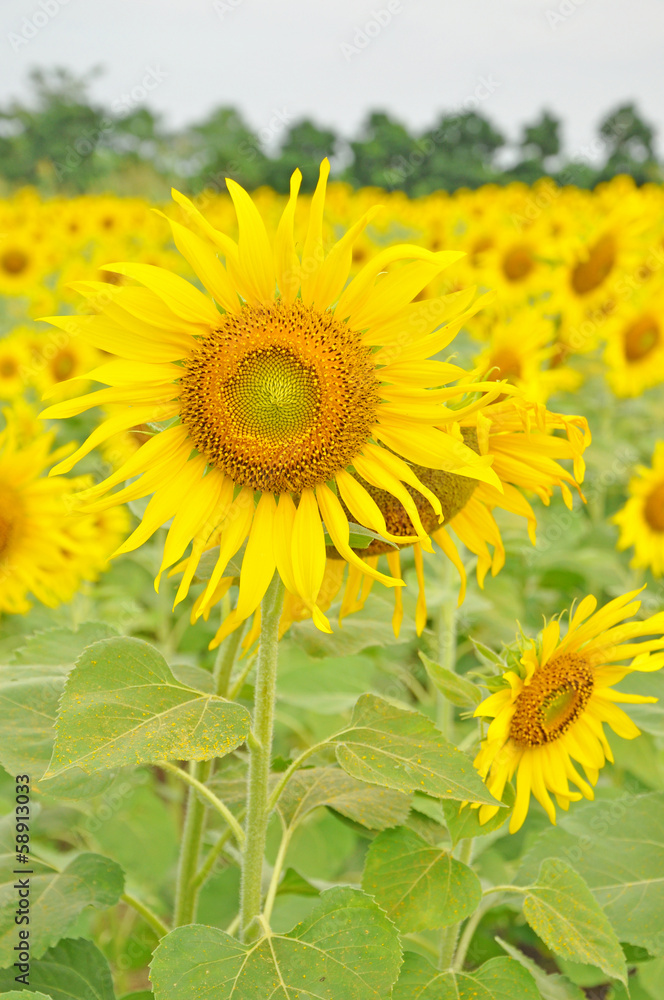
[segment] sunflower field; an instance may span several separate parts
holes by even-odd
[[[228,182],[228,193],[174,194],[170,203],[103,195],[45,198],[27,187],[0,202],[0,773],[2,861],[0,896],[0,1000],[31,1000],[305,1000],[662,1000],[664,976],[664,188],[621,175],[588,191],[543,180],[416,196],[329,181],[325,159],[314,194],[299,194],[301,172],[292,173],[289,196]]]

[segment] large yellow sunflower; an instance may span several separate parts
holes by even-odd
[[[107,270],[138,280],[145,288],[79,282],[77,286],[101,310],[98,316],[53,318],[49,321],[118,356],[87,376],[111,387],[46,409],[44,417],[65,418],[97,405],[121,404],[122,410],[101,424],[78,450],[52,471],[64,472],[113,434],[147,422],[156,425],[154,436],[104,482],[86,492],[84,509],[91,512],[153,493],[140,525],[118,551],[134,550],[171,518],[160,574],[179,560],[193,542],[176,600],[185,597],[202,552],[213,536],[220,547],[216,564],[196,611],[200,615],[211,607],[228,563],[246,541],[237,604],[225,626],[228,631],[256,610],[276,569],[289,592],[302,598],[320,629],[331,629],[317,602],[325,568],[325,529],[341,556],[390,587],[402,584],[362,561],[348,545],[350,521],[355,521],[390,539],[390,531],[365,482],[389,492],[412,514],[415,538],[430,544],[405,483],[427,498],[441,519],[441,502],[415,475],[408,461],[502,487],[487,455],[480,455],[463,442],[458,421],[490,403],[505,388],[490,382],[472,382],[460,367],[428,359],[444,348],[476,307],[473,290],[425,302],[411,301],[434,276],[462,255],[401,244],[381,251],[347,284],[354,243],[376,212],[372,207],[327,253],[323,238],[323,213],[329,164],[323,161],[300,255],[295,250],[294,219],[301,174],[292,175],[291,193],[272,241],[252,198],[232,180],[227,181],[239,222],[238,243],[211,225],[187,198],[173,192],[194,230],[171,220],[174,241],[213,299],[178,276],[147,264],[108,264]],[[113,495],[108,490],[135,476],[140,477]]]
[[[664,575],[664,441],[659,441],[655,447],[651,468],[642,465],[637,468],[637,475],[632,478],[629,484],[630,497],[624,507],[613,516],[612,521],[620,527],[620,533],[617,547],[620,551],[634,546],[634,553],[631,563],[633,567],[650,568],[655,577]]]
[[[516,799],[509,830],[514,833],[524,824],[532,792],[554,824],[556,815],[551,793],[563,810],[583,796],[591,800],[600,769],[614,758],[603,728],[606,722],[618,736],[631,740],[641,732],[617,704],[653,702],[658,699],[615,691],[613,687],[632,671],[654,671],[664,666],[664,611],[645,620],[623,623],[640,608],[636,590],[615,599],[596,612],[597,600],[591,595],[585,597],[571,615],[566,635],[561,639],[559,619],[548,622],[539,639],[523,651],[519,666],[504,673],[505,686],[485,699],[476,709],[475,715],[492,720],[474,763],[494,796],[501,800],[506,783],[516,774]],[[500,807],[481,806],[480,822],[487,822]],[[659,637],[641,643],[633,641],[650,634]],[[577,771],[575,762],[584,767],[585,779]]]
[[[16,411],[5,410],[6,427],[0,432],[0,612],[24,613],[29,610],[31,596],[51,608],[72,598],[83,582],[96,579],[126,529],[126,518],[101,524],[95,517],[72,513],[73,494],[90,483],[89,477],[70,480],[64,477],[50,479],[43,475],[45,469],[61,458],[69,446],[51,452],[53,434],[45,433],[27,438],[23,432],[27,414],[20,409]]]

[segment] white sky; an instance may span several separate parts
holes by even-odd
[[[664,0],[370,0],[190,0],[0,0],[0,105],[22,92],[29,68],[62,65],[81,72],[101,63],[107,71],[93,86],[93,95],[111,104],[139,87],[149,69],[161,78],[149,95],[149,105],[165,114],[168,125],[179,125],[200,119],[217,104],[237,105],[256,129],[280,126],[275,110],[291,122],[304,115],[349,134],[355,130],[369,109],[384,108],[416,128],[430,125],[440,111],[458,109],[469,96],[483,96],[478,108],[512,136],[545,105],[563,118],[567,151],[580,156],[592,139],[598,118],[620,101],[635,100],[646,118],[657,126],[662,150],[664,129]],[[390,3],[396,10],[387,24],[354,53],[342,47],[356,44],[356,31]],[[23,35],[34,35],[23,45]]]

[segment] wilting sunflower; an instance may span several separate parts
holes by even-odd
[[[107,270],[138,280],[145,288],[79,282],[77,286],[101,312],[93,317],[55,317],[49,321],[118,356],[87,376],[111,387],[46,409],[44,417],[70,417],[97,405],[121,404],[123,410],[102,423],[79,449],[52,471],[64,472],[114,433],[149,422],[156,432],[119,470],[83,495],[89,513],[153,493],[140,525],[117,552],[134,550],[172,517],[159,576],[193,545],[175,601],[186,595],[201,554],[214,536],[219,556],[196,611],[200,616],[213,604],[228,563],[245,542],[237,605],[224,626],[227,632],[256,610],[276,569],[289,592],[303,599],[320,629],[331,630],[317,603],[325,568],[325,534],[343,557],[386,585],[399,587],[403,582],[379,572],[356,555],[348,545],[350,521],[358,522],[389,540],[391,533],[366,484],[386,490],[412,514],[415,538],[430,544],[406,485],[427,498],[441,519],[441,502],[414,474],[409,461],[501,487],[488,455],[479,454],[462,441],[458,421],[490,403],[505,388],[490,382],[474,382],[457,366],[426,359],[444,349],[475,307],[473,290],[426,302],[411,301],[431,279],[461,255],[402,244],[381,251],[347,284],[354,243],[377,211],[374,206],[326,253],[321,231],[329,163],[323,161],[299,258],[293,228],[301,173],[292,175],[291,193],[272,241],[250,195],[230,179],[227,183],[239,220],[238,243],[212,226],[186,197],[173,194],[201,235],[171,220],[174,241],[216,303],[183,279],[158,267],[144,264],[108,264]],[[141,477],[112,495],[109,489],[136,475]]]
[[[53,435],[48,432],[26,438],[28,414],[20,408],[15,412],[8,409],[3,412],[7,423],[0,433],[0,612],[24,613],[29,610],[31,596],[51,608],[71,599],[84,581],[96,579],[126,528],[126,518],[101,524],[92,516],[72,513],[73,494],[89,483],[88,477],[71,480],[64,477],[49,479],[42,473],[68,450],[69,446],[51,452]]]
[[[637,475],[630,480],[629,487],[630,497],[624,507],[613,516],[612,521],[620,527],[620,533],[617,548],[622,551],[633,546],[635,551],[630,565],[641,568],[650,568],[655,577],[664,575],[664,441],[659,441],[655,447],[651,467],[637,466]]]
[[[567,811],[570,802],[584,797],[592,799],[600,768],[614,759],[603,726],[607,723],[618,736],[631,740],[641,732],[617,704],[655,702],[657,698],[623,693],[613,687],[633,671],[654,671],[664,666],[664,611],[645,620],[624,623],[640,609],[636,590],[615,599],[596,612],[597,600],[591,595],[584,598],[570,616],[567,634],[561,638],[559,618],[548,623],[538,640],[523,650],[519,666],[504,673],[505,687],[489,696],[477,708],[474,715],[493,720],[474,762],[493,796],[501,800],[506,783],[516,774],[516,799],[509,830],[514,834],[524,823],[532,792],[554,824],[556,815],[551,793],[561,808]],[[490,820],[499,807],[480,806],[480,823]],[[659,636],[641,643],[633,641],[650,634]],[[585,780],[574,765],[579,763],[585,772]]]

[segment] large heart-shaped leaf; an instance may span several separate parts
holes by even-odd
[[[374,896],[384,910],[403,932],[414,932],[446,926],[464,919],[477,910],[482,894],[480,881],[471,868],[452,857],[449,853],[433,847],[406,826],[381,832],[372,843],[367,856],[362,883],[363,889]]]
[[[392,1000],[540,1000],[540,995],[531,974],[517,962],[509,958],[492,958],[472,973],[442,972],[433,967],[426,959],[409,952],[405,958],[401,974],[393,992]]]
[[[559,826],[540,835],[524,858],[517,880],[523,886],[535,878],[541,862],[545,857],[555,857],[571,864],[587,883],[594,897],[604,910],[620,940],[646,948],[652,955],[664,955],[664,937],[661,932],[664,903],[664,792],[656,792],[642,795],[625,795],[616,800],[600,800],[585,807],[580,807],[561,818]]]
[[[178,681],[159,652],[146,642],[131,638],[113,638],[94,644],[82,654],[67,681],[56,726],[57,736],[48,778],[77,766],[88,772],[110,767],[155,762],[165,759],[205,760],[227,754],[244,741],[249,730],[250,715],[244,707],[216,696],[193,689]]]
[[[408,792],[420,790],[436,797],[496,804],[468,757],[446,740],[432,722],[423,714],[403,709],[371,694],[361,696],[355,707],[350,727],[334,738],[337,743],[337,759],[346,772],[361,780]]]
[[[373,900],[361,892],[347,888],[334,888],[322,894],[319,904],[306,919],[287,934],[264,937],[255,944],[245,945],[216,928],[194,925],[178,928],[163,938],[155,952],[151,968],[151,976],[156,1000],[190,1000],[194,997],[205,996],[215,1000],[289,1000],[312,998],[319,1000],[385,1000],[396,980],[401,960],[401,950],[396,929]]]
[[[0,666],[0,763],[11,774],[28,772],[33,781],[38,780],[46,770],[51,757],[55,735],[54,725],[65,681],[77,658],[88,645],[116,634],[114,629],[104,624],[92,622],[81,626],[77,632],[61,627],[37,633],[27,639],[14,655],[11,664]]]
[[[598,967],[608,975],[627,983],[627,970],[624,955],[618,939],[609,921],[584,881],[573,869],[560,859],[545,859],[541,864],[536,881],[528,887],[523,906],[524,916],[533,929],[549,948],[569,960]]]
[[[351,776],[337,767],[317,767],[294,772],[279,800],[278,807],[288,825],[298,822],[309,812],[320,806],[328,806],[369,829],[380,830],[403,823],[409,811],[410,797],[402,792],[376,785],[370,785]]]
[[[31,996],[40,991],[47,991],[52,1000],[115,1000],[111,971],[105,957],[91,941],[83,939],[65,939],[49,950],[39,959],[32,959],[30,963],[30,984]],[[0,971],[0,989],[7,989],[13,985],[16,971],[13,967]]]
[[[85,853],[78,856],[60,872],[51,871],[39,862],[31,862],[32,875],[16,875],[13,870],[16,866],[11,855],[4,858],[0,870],[0,966],[10,965],[14,960],[14,947],[17,943],[17,926],[14,921],[18,900],[16,885],[18,879],[30,878],[30,949],[33,957],[38,958],[49,948],[66,935],[69,928],[86,906],[107,907],[117,904],[124,887],[124,876],[121,867],[113,861],[96,854]]]

